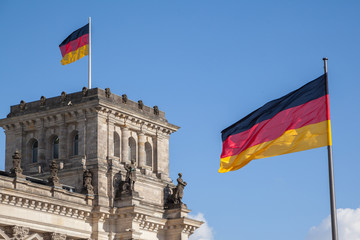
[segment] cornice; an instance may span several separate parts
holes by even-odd
[[[71,207],[59,204],[51,203],[44,201],[36,200],[29,197],[22,197],[13,195],[9,193],[0,193],[0,204],[9,205],[13,206],[27,209],[31,209],[35,211],[45,212],[53,214],[60,215],[73,218],[82,220],[87,218],[91,215],[90,211],[85,210],[82,208]],[[88,207],[91,208],[91,206]]]

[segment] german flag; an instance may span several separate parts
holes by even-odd
[[[222,152],[219,172],[222,173],[239,169],[248,164],[251,160],[264,158],[316,148],[331,145],[330,115],[329,112],[329,100],[327,86],[327,76],[325,74],[308,83],[302,87],[280,98],[267,103],[237,122],[222,131],[223,148]]]
[[[74,62],[89,54],[89,24],[86,24],[86,25],[78,29],[69,35],[59,46],[63,59],[61,60],[61,64],[64,65]]]

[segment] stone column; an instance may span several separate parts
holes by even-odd
[[[24,140],[23,131],[23,123],[18,123],[16,124],[15,125],[15,144],[14,145],[15,149],[13,150],[17,150],[21,152],[21,153],[25,152],[25,147],[22,145],[24,145],[23,140]]]
[[[97,135],[97,140],[98,144],[97,149],[97,158],[99,159],[106,160],[108,156],[109,141],[108,134],[109,136],[108,127],[108,120],[106,115],[101,112],[100,111],[98,115]]]
[[[59,128],[59,159],[63,160],[67,159],[68,155],[67,146],[68,139],[67,138],[67,128],[65,122],[65,115],[62,115],[64,114],[56,116],[58,117],[62,120],[61,121]]]
[[[162,179],[168,179],[169,177],[169,135],[163,135],[157,134],[156,140],[157,154],[157,162],[156,170],[157,168],[157,173],[160,174]]]
[[[6,138],[5,151],[5,171],[10,171],[10,170],[12,166],[12,161],[10,160],[12,155],[15,151],[16,149],[15,144],[16,138],[15,133],[15,129],[14,129],[8,125],[5,131]],[[19,148],[18,150],[20,150]]]
[[[145,151],[145,137],[144,133],[140,132],[138,135],[138,151],[139,167],[140,167],[142,168],[146,166],[145,160],[146,162],[145,156],[146,158]]]
[[[87,156],[86,155],[85,148],[86,150],[86,121],[85,117],[83,118],[78,120],[78,132],[79,140],[78,144],[79,148],[78,150],[79,150],[78,154],[83,157]]]
[[[121,128],[122,133],[121,139],[122,148],[121,157],[122,157],[121,161],[127,163],[129,163],[129,140],[130,134],[129,130],[126,126]]]
[[[108,136],[107,142],[108,141],[107,148],[108,146],[107,155],[108,157],[113,156],[114,156],[114,140],[115,122],[116,122],[114,117],[112,116],[114,115],[109,115],[108,117],[107,124],[108,124],[107,128],[108,134],[107,132]]]
[[[42,118],[41,117],[40,122],[38,129],[39,134],[38,137],[38,162],[41,163],[45,164],[46,162],[46,151],[45,128],[44,119]]]

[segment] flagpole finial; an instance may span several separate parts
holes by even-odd
[[[325,57],[323,59],[324,61],[329,59]]]

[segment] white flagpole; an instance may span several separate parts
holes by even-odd
[[[328,162],[329,178],[330,198],[331,218],[332,236],[332,240],[338,240],[337,217],[336,209],[335,194],[334,180],[333,163],[333,159],[331,137],[331,127],[329,122],[328,129]],[[324,70],[326,81],[326,93],[329,94],[328,87],[328,83],[327,58],[323,58],[324,64]],[[329,102],[326,103],[329,104]]]
[[[91,17],[89,17],[89,46],[88,63],[88,88],[91,89]]]

